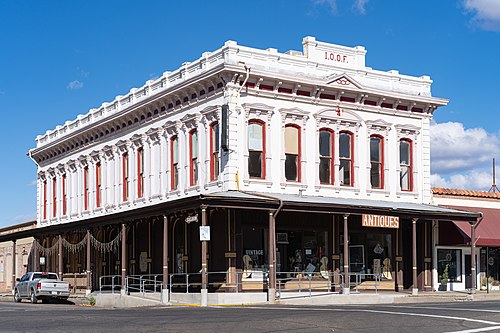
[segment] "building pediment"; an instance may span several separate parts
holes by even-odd
[[[344,73],[340,73],[342,74],[337,74],[331,75],[326,78],[326,81],[327,85],[338,88],[344,88],[342,87],[349,88],[361,89],[363,88],[361,84],[348,75]]]

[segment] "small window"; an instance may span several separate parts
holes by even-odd
[[[197,184],[198,180],[198,137],[197,132],[198,131],[194,130],[190,133],[190,185],[193,186]]]
[[[300,181],[300,128],[293,125],[287,125],[285,128],[285,177],[287,181]]]
[[[145,179],[144,170],[144,150],[142,147],[137,149],[137,180],[138,178],[137,187],[137,197],[141,199],[144,195],[144,177]]]
[[[96,208],[102,207],[101,206],[101,165],[102,164],[98,163],[96,165],[96,181],[95,179],[96,187]]]
[[[248,128],[248,151],[249,155],[248,164],[248,170],[250,178],[256,178],[265,179],[265,167],[264,169],[265,161],[265,138],[264,123],[257,120],[250,120]]]
[[[320,158],[319,171],[319,175],[320,183],[325,184],[333,184],[334,179],[332,170],[334,170],[333,165],[334,161],[333,156],[333,132],[328,129],[321,129],[319,133],[319,154]]]
[[[178,186],[179,178],[179,159],[178,144],[178,140],[177,136],[174,136],[171,140],[171,173],[171,190],[176,190]]]
[[[370,175],[371,187],[374,188],[379,189],[383,188],[383,141],[382,137],[378,136],[370,136]]]
[[[89,199],[89,172],[88,167],[87,165],[84,169],[84,175],[83,179],[84,185],[83,183],[84,194],[83,192],[84,198],[84,210],[86,211],[90,208],[88,207]]]
[[[217,122],[210,125],[210,170],[211,180],[217,180],[219,175],[219,152],[220,148],[219,147],[219,125]]]
[[[122,196],[123,201],[125,202],[128,200],[129,194],[129,168],[128,157],[128,153],[124,153],[122,156],[122,187],[123,191]]]
[[[46,220],[47,218],[47,180],[43,181],[43,219]]]
[[[66,174],[63,174],[62,177],[61,185],[62,187],[62,215],[65,216],[67,212],[67,196],[66,183],[67,177],[66,179]]]
[[[56,178],[53,178],[52,183],[52,201],[53,207],[52,217],[55,218],[57,214],[57,183]]]
[[[403,138],[400,142],[400,186],[402,191],[412,191],[412,152],[411,141]]]
[[[340,185],[345,186],[353,186],[353,158],[352,135],[350,132],[341,132],[339,136],[339,154],[340,164],[339,169]]]

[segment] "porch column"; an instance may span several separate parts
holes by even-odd
[[[163,230],[164,228],[163,237],[163,275],[162,298],[162,303],[166,303],[169,301],[168,288],[169,277],[168,272],[168,245],[169,247],[168,238],[168,219],[167,215],[163,215]]]
[[[344,283],[343,294],[348,295],[350,294],[350,289],[349,268],[349,249],[348,240],[349,236],[348,229],[348,220],[349,214],[345,214],[343,215],[344,221],[344,274]]]
[[[269,250],[268,252],[269,270],[268,301],[273,302],[275,301],[276,289],[276,270],[275,266],[276,260],[276,254],[275,231],[275,220],[272,211],[269,211],[269,236],[268,234]]]
[[[202,278],[201,301],[201,306],[208,306],[208,301],[207,278],[207,241],[203,240],[201,244],[201,252]],[[203,227],[207,225],[207,220],[206,222],[207,215],[206,210],[206,206],[201,206],[201,224]]]
[[[12,243],[12,288],[13,290],[16,284],[16,240],[13,240]]]
[[[35,239],[32,246],[33,259],[32,264],[32,268],[34,272],[36,272],[40,270],[39,265],[40,264],[39,260],[39,256],[38,241]]]
[[[90,294],[91,290],[91,239],[91,235],[90,230],[87,230],[86,235],[86,267],[87,287],[86,294]]]
[[[62,243],[62,235],[59,235],[58,238],[58,270],[59,278],[62,279],[63,270],[63,262]]]
[[[476,241],[475,233],[476,225],[473,223],[471,223],[471,273],[472,277],[471,282],[471,293],[474,294],[476,290],[476,278],[477,280],[476,271],[476,245],[475,247]],[[488,250],[487,248],[487,252],[488,254]],[[488,288],[488,283],[487,286]]]
[[[121,294],[125,294],[126,273],[126,226],[123,222],[122,225],[122,240],[121,267]]]
[[[412,218],[412,269],[413,273],[412,282],[413,286],[412,291],[412,295],[414,296],[418,295],[417,274],[417,250],[416,223],[418,219],[414,218],[413,220]]]

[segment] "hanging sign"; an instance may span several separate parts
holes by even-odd
[[[391,228],[399,228],[399,217],[395,216],[376,215],[372,214],[363,214],[362,217],[362,226],[367,227]]]
[[[189,224],[193,222],[198,222],[198,214],[195,215],[186,217],[185,221],[188,225]]]

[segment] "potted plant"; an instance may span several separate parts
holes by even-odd
[[[439,287],[439,291],[447,291],[447,287],[449,276],[449,264],[446,264],[445,268],[441,277],[441,283]]]

